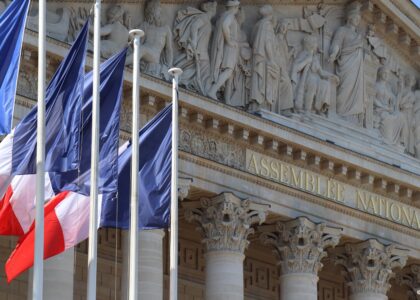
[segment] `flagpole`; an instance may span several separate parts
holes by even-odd
[[[139,83],[140,75],[139,65],[140,61],[140,39],[144,36],[144,32],[138,29],[130,30],[130,35],[133,39],[134,48],[133,69],[133,73],[132,116],[132,150],[131,173],[131,193],[130,210],[131,214],[130,229],[130,241],[129,264],[129,300],[136,300],[138,293],[138,209],[138,194],[139,150],[139,131],[140,93],[140,81]]]
[[[170,300],[177,300],[178,292],[178,83],[179,77],[182,73],[181,68],[173,68],[168,71],[173,76],[172,109],[172,155],[171,178],[171,212],[170,235]]]
[[[43,269],[44,247],[44,205],[45,197],[44,193],[45,187],[45,140],[45,92],[46,70],[46,50],[45,46],[46,32],[46,0],[39,0],[39,20],[38,43],[38,92],[37,125],[37,141],[36,164],[36,206],[35,229],[34,269],[33,278],[33,294],[32,296],[34,300],[42,300],[43,296]]]
[[[88,263],[88,275],[87,300],[96,300],[97,266],[97,226],[98,212],[97,208],[98,202],[98,167],[99,145],[99,122],[100,118],[99,113],[100,96],[99,92],[100,84],[100,74],[99,70],[100,66],[100,37],[101,15],[101,0],[96,0],[94,7],[94,37],[93,70],[93,88],[92,111],[92,132],[91,165],[91,170],[90,205],[89,234]]]

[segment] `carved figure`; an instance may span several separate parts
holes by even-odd
[[[292,67],[291,78],[294,86],[295,104],[297,111],[316,111],[317,113],[326,112],[330,104],[331,92],[331,81],[335,83],[334,86],[338,84],[339,80],[337,76],[329,72],[322,69],[318,53],[318,46],[317,37],[308,34],[303,40],[303,50],[298,55]]]
[[[414,106],[414,116],[415,122],[414,120],[415,125],[414,132],[415,156],[420,159],[420,92],[419,90],[415,92],[415,98],[416,100]]]
[[[180,78],[180,84],[187,88],[198,92],[205,95],[209,84],[210,69],[209,44],[212,32],[212,26],[211,19],[216,15],[217,2],[206,2],[201,5],[201,10],[190,7],[178,11],[175,21],[174,28],[174,39],[179,48],[183,52],[176,61],[175,65],[183,69],[183,73]]]
[[[277,38],[275,34],[274,27],[273,8],[269,5],[264,5],[259,11],[261,18],[255,26],[255,29],[253,33],[253,64],[251,84],[251,93],[249,111],[255,111],[261,108],[274,111],[274,110],[278,109],[279,91],[280,71],[281,73],[278,56],[278,47]]]
[[[60,8],[55,11],[47,10],[46,15],[46,27],[47,35],[53,38],[63,41],[67,41],[69,31],[70,23],[70,12],[68,8]],[[38,31],[39,16],[39,12],[37,8],[33,8],[28,15],[27,20],[27,27],[34,30]]]
[[[236,0],[229,0],[226,4],[227,9],[220,17],[216,25],[212,43],[211,54],[211,75],[212,85],[208,92],[208,96],[214,99],[217,99],[217,93],[224,85],[229,86],[231,85],[229,81],[233,80],[233,72],[237,64],[239,52],[238,49],[238,40],[239,26],[236,17],[237,12],[238,14],[240,2]],[[231,97],[228,89],[224,94],[225,101],[228,102]]]
[[[395,145],[402,143],[406,146],[405,141],[400,138],[406,134],[406,125],[403,114],[399,110],[397,104],[398,102],[397,98],[391,89],[388,82],[389,70],[383,66],[379,68],[377,75],[377,81],[375,85],[375,96],[373,101],[374,113],[374,127],[377,128],[386,141],[387,143]]]
[[[341,116],[348,120],[361,122],[364,111],[364,82],[363,77],[364,73],[363,66],[363,39],[358,29],[361,18],[360,13],[360,4],[354,1],[350,6],[348,11],[347,24],[337,29],[332,40],[330,51],[329,62],[333,62],[337,61],[336,73],[340,79],[340,84],[337,93],[337,113]]]
[[[161,7],[160,0],[150,0],[146,3],[144,12],[145,18],[145,22],[138,27],[144,29],[145,35],[142,41],[140,55],[142,71],[154,76],[168,79],[168,70],[173,64],[173,46],[171,29],[167,25],[163,25],[161,19]],[[133,58],[130,54],[126,61],[126,65],[133,64]]]
[[[244,10],[240,9],[237,15],[237,20],[239,27],[238,43],[239,51],[239,56],[238,63],[234,70],[233,79],[231,82],[231,86],[227,87],[232,92],[229,92],[232,96],[226,103],[233,106],[245,108],[249,101],[250,87],[251,67],[252,49],[248,42],[246,33],[240,28],[245,20],[245,14]]]
[[[286,38],[287,32],[289,28],[289,23],[282,19],[279,23],[277,30],[278,46],[278,58],[280,70],[279,90],[280,100],[279,98],[278,108],[275,110],[279,113],[281,112],[286,113],[291,112],[294,106],[293,99],[293,89],[290,77],[289,76],[290,63],[291,59],[294,54],[294,49],[291,51],[289,51],[289,47]]]
[[[124,26],[123,22],[123,18],[125,11],[121,5],[114,5],[108,9],[107,14],[107,24],[101,28],[100,33],[102,39],[101,42],[101,54],[104,58],[108,58],[116,53],[126,46],[129,38],[129,30]],[[93,33],[93,29],[91,26],[91,30]]]
[[[367,31],[366,38],[368,46],[370,53],[377,57],[379,61],[383,65],[387,65],[388,69],[393,72],[397,73],[399,68],[398,63],[392,55],[387,49],[380,38],[376,36],[375,29],[375,24],[370,24]]]
[[[415,145],[414,136],[414,129],[415,125],[414,118],[414,112],[415,94],[413,88],[416,82],[414,77],[412,75],[406,74],[403,79],[404,80],[402,93],[401,98],[399,104],[399,108],[401,112],[404,116],[405,126],[405,130],[404,132],[406,135],[402,137],[403,140],[408,152],[414,154],[414,143]]]

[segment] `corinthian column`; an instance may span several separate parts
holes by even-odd
[[[264,226],[258,229],[263,233],[259,237],[264,244],[272,245],[278,257],[278,264],[281,266],[280,285],[281,300],[317,300],[317,292],[318,272],[322,267],[321,259],[327,255],[324,249],[331,246],[334,247],[338,244],[342,229],[329,227],[324,224],[315,224],[303,216],[294,220],[283,222],[279,222],[274,225]]]
[[[405,267],[396,277],[398,284],[402,285],[406,285],[408,288],[408,292],[407,292],[409,299],[410,300],[420,300],[420,265],[416,264],[415,264]]]
[[[250,242],[246,238],[255,231],[250,227],[254,224],[264,222],[268,205],[255,204],[248,200],[242,200],[230,193],[224,193],[210,199],[201,199],[200,203],[196,202],[182,203],[185,210],[186,219],[189,221],[195,221],[199,223],[199,227],[204,237],[203,241],[206,249],[206,277],[205,300],[244,300],[243,268],[244,252]]]
[[[390,288],[389,280],[394,276],[393,268],[401,268],[405,265],[407,257],[407,251],[398,248],[394,245],[385,246],[376,240],[371,239],[361,243],[355,244],[346,244],[345,246],[339,247],[334,252],[335,263],[343,266],[347,271],[345,275],[351,291],[350,300],[384,300],[388,299],[387,294]]]

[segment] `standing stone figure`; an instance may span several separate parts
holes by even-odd
[[[379,68],[377,75],[377,81],[375,85],[375,94],[373,102],[374,112],[374,128],[377,128],[388,144],[397,145],[401,143],[406,147],[405,141],[400,138],[406,134],[406,125],[404,119],[404,115],[398,110],[398,100],[388,83],[389,71],[385,66]]]
[[[336,85],[339,81],[338,77],[333,74],[322,69],[318,53],[318,46],[317,37],[308,34],[303,40],[303,49],[297,56],[295,61],[294,61],[291,73],[292,82],[294,86],[295,106],[297,111],[314,111],[318,113],[326,112],[330,104],[331,92],[331,85],[330,81],[335,81]]]
[[[275,34],[274,27],[273,8],[269,5],[264,5],[259,11],[261,18],[255,26],[255,29],[253,33],[253,64],[251,84],[251,92],[249,110],[251,111],[255,111],[261,108],[273,111],[278,107],[279,93],[278,93],[280,77],[280,69],[278,55],[278,47],[277,38]]]
[[[233,72],[237,64],[239,52],[238,49],[238,40],[239,26],[236,17],[237,12],[238,14],[240,2],[236,0],[229,0],[226,4],[227,9],[220,17],[216,25],[212,43],[211,54],[211,75],[212,85],[208,92],[208,96],[214,99],[217,99],[217,92],[224,86],[231,86],[229,81],[233,80]],[[225,90],[224,96],[226,103],[231,97],[231,95],[228,90]]]
[[[101,27],[100,34],[102,39],[101,42],[101,54],[103,58],[108,58],[115,54],[119,51],[126,47],[128,42],[129,36],[129,30],[124,26],[123,22],[123,18],[125,11],[121,5],[114,5],[108,9],[107,14],[107,24]],[[91,30],[93,33],[93,29],[91,26]]]
[[[232,87],[228,87],[231,91],[231,97],[226,103],[233,106],[245,108],[249,101],[250,87],[251,67],[252,49],[249,44],[246,33],[240,28],[245,20],[245,13],[243,9],[240,9],[237,15],[237,20],[239,27],[238,43],[239,51],[239,55],[238,62],[234,70],[233,79],[231,82]]]
[[[414,125],[415,127],[414,120],[414,112],[415,94],[413,90],[415,83],[415,79],[412,75],[406,74],[403,79],[404,80],[403,84],[403,88],[401,98],[399,104],[399,108],[404,116],[406,131],[405,130],[406,136],[402,137],[407,147],[407,152],[414,154]]]
[[[420,92],[418,89],[415,93],[415,97],[414,112],[414,131],[413,136],[414,134],[414,139],[415,157],[420,158]]]
[[[144,29],[145,35],[142,41],[140,55],[142,71],[151,75],[162,78],[168,79],[168,69],[173,66],[173,46],[171,29],[167,25],[163,25],[161,19],[161,9],[160,0],[150,0],[146,2],[144,14],[145,16],[145,22],[138,27]],[[133,64],[133,57],[131,56],[127,57],[126,64]]]
[[[294,53],[293,51],[289,51],[289,47],[286,38],[287,32],[289,28],[289,23],[285,20],[280,20],[279,25],[277,37],[278,37],[278,58],[280,70],[279,91],[279,100],[278,107],[275,111],[279,113],[281,112],[286,113],[292,111],[294,106],[293,99],[293,89],[290,77],[289,76],[290,63],[292,56]]]
[[[209,43],[212,32],[212,25],[211,20],[216,14],[217,2],[206,2],[201,5],[201,10],[190,7],[178,11],[175,21],[174,28],[174,39],[179,48],[183,53],[179,56],[175,62],[176,66],[180,67],[183,71],[179,83],[188,89],[193,90],[205,95],[207,91],[210,73]]]
[[[337,29],[335,33],[331,44],[329,62],[337,61],[336,73],[341,81],[337,93],[337,114],[351,121],[362,122],[364,110],[364,89],[363,50],[363,37],[358,31],[358,27],[361,19],[360,12],[360,4],[354,1],[350,6],[348,10],[347,24]]]

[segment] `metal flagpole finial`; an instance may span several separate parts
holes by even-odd
[[[171,76],[175,77],[179,76],[183,73],[182,69],[178,68],[174,67],[176,68],[172,68],[168,70],[168,72]]]
[[[140,37],[140,38],[144,36],[145,34],[143,30],[139,29],[134,29],[130,31],[129,34],[132,39],[137,38],[135,37]]]

